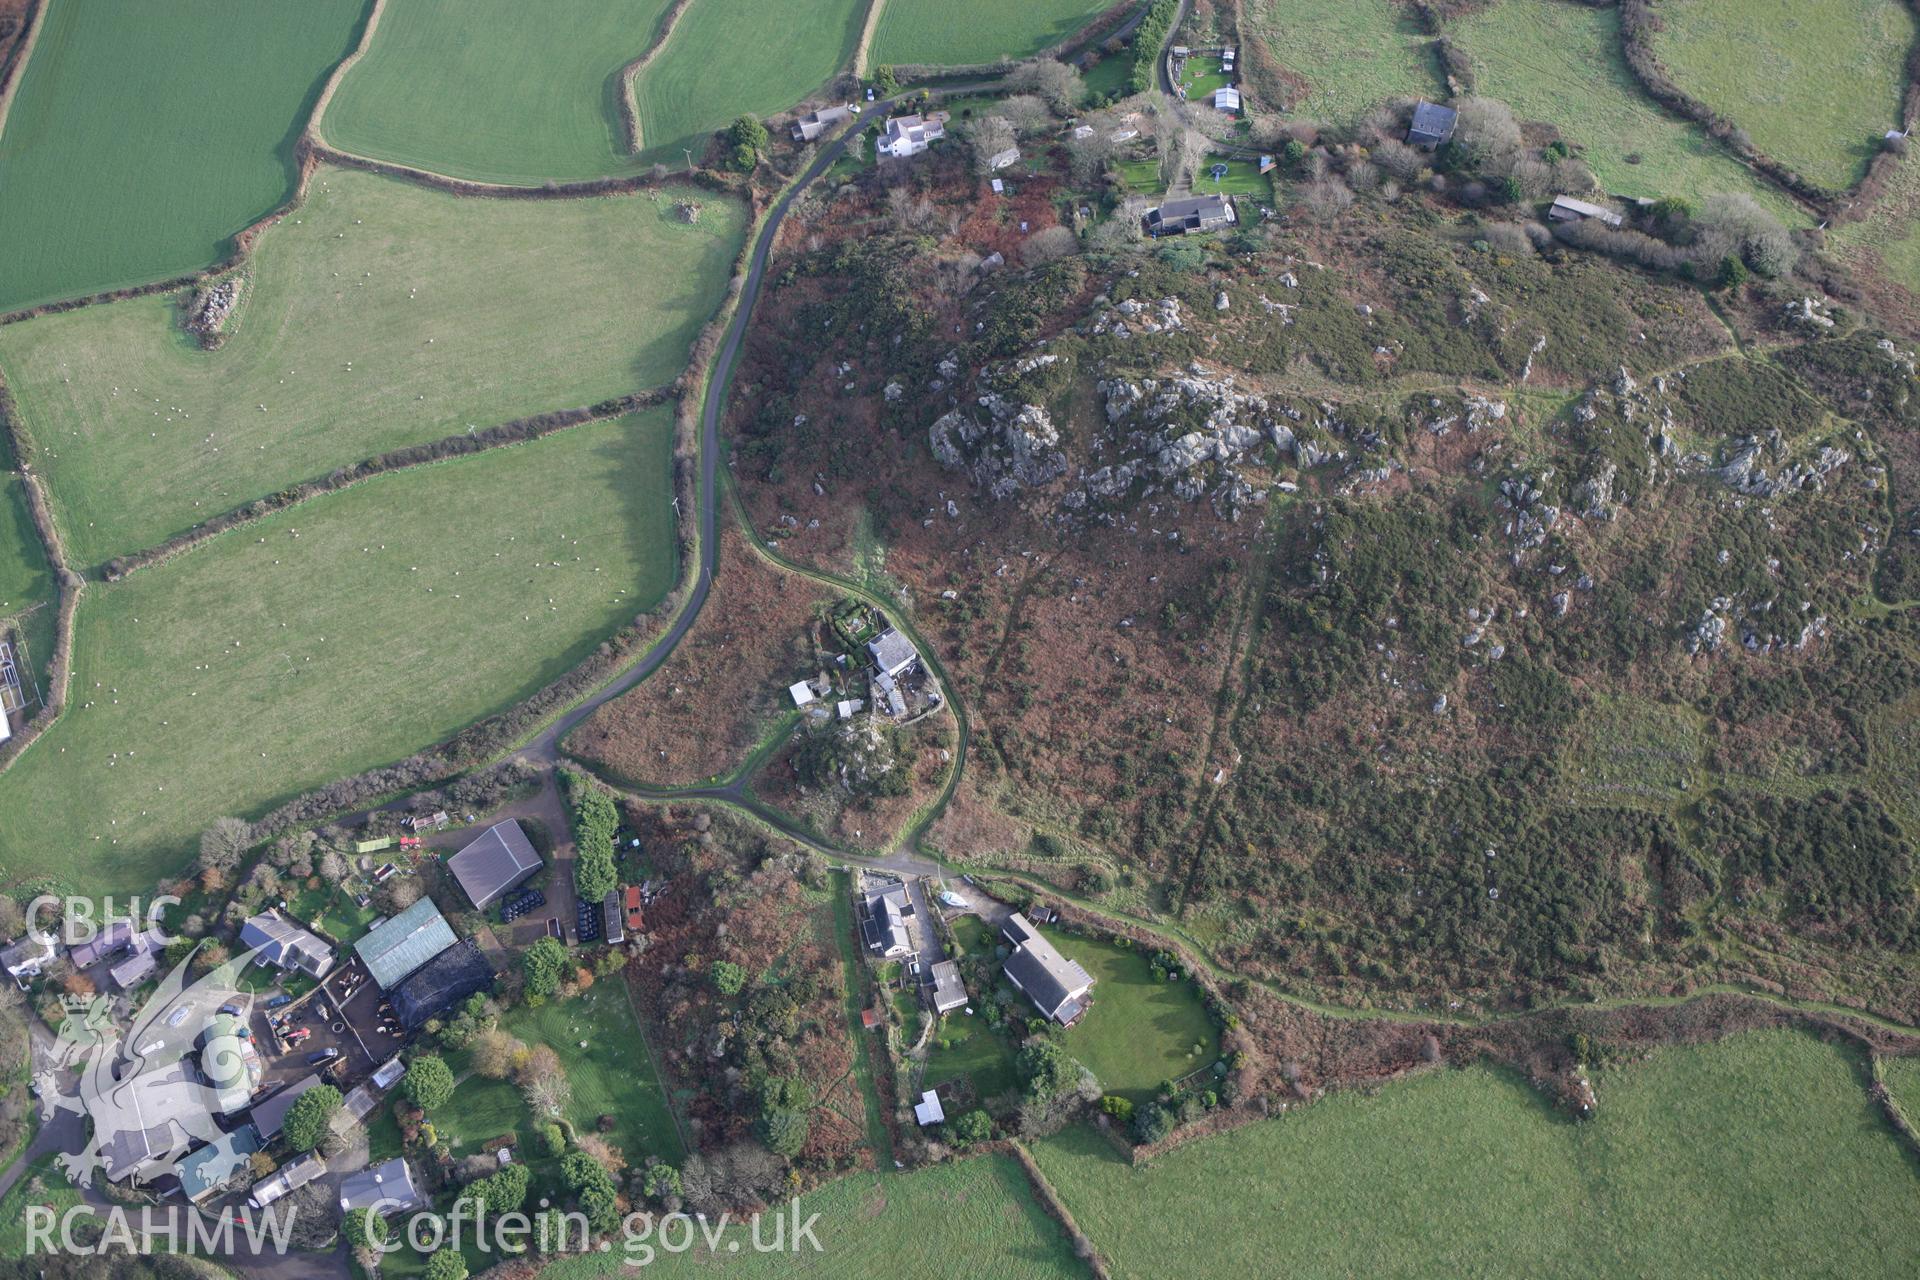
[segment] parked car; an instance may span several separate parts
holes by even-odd
[[[336,1048],[327,1048],[307,1055],[307,1065],[318,1065],[332,1061],[340,1056],[340,1050]]]
[[[266,1010],[275,1010],[292,1003],[294,996],[283,993],[273,997],[266,1002],[265,1006]]]
[[[181,1005],[172,1011],[166,1019],[166,1025],[172,1028],[177,1028],[184,1022],[191,1011],[191,1005]]]
[[[220,1006],[218,1012],[223,1015],[238,1017],[242,1016],[242,1010],[238,1003],[230,1002]]]

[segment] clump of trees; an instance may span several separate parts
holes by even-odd
[[[726,163],[729,168],[747,174],[756,168],[769,143],[769,134],[764,124],[754,115],[742,115],[725,130],[723,140],[726,150]]]
[[[343,1102],[342,1095],[331,1085],[321,1084],[309,1089],[293,1102],[283,1121],[282,1132],[292,1150],[300,1152],[312,1151],[321,1144]]]
[[[597,903],[615,888],[617,881],[614,844],[619,826],[618,811],[611,797],[584,774],[569,770],[565,776],[567,793],[572,806],[572,821],[576,851],[574,873],[576,893],[582,902]]]
[[[559,990],[569,965],[565,947],[552,937],[542,937],[522,954],[521,961],[526,993],[533,997],[547,997]]]
[[[455,1086],[453,1074],[443,1059],[435,1055],[426,1055],[414,1058],[403,1079],[403,1090],[408,1099],[423,1110],[431,1111],[442,1106],[451,1099]]]

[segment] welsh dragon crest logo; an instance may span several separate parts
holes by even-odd
[[[64,996],[67,1015],[58,1034],[66,1061],[79,1063],[75,1089],[61,1089],[62,1071],[42,1070],[35,1077],[44,1122],[64,1112],[85,1116],[91,1129],[81,1150],[56,1157],[62,1170],[73,1184],[92,1187],[97,1174],[144,1183],[178,1170],[181,1157],[194,1147],[223,1137],[219,1117],[244,1109],[258,1080],[258,1062],[242,1017],[225,1011],[237,993],[237,977],[257,951],[228,960],[188,985],[187,974],[198,948],[163,979],[123,1030],[112,1016],[112,1001],[106,996]],[[215,1182],[235,1174],[246,1157],[235,1153],[207,1172]]]

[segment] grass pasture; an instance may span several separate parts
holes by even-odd
[[[1920,1241],[1910,1229],[1916,1167],[1865,1095],[1861,1062],[1797,1032],[1746,1034],[1714,1045],[1666,1050],[1649,1060],[1599,1073],[1597,1118],[1576,1124],[1513,1078],[1479,1068],[1442,1072],[1386,1087],[1373,1097],[1338,1094],[1299,1113],[1177,1148],[1143,1169],[1131,1168],[1091,1131],[1076,1128],[1035,1146],[1036,1159],[1118,1277],[1247,1274],[1406,1276],[1910,1275],[1920,1263]]]
[[[132,891],[179,870],[192,856],[198,831],[221,813],[255,814],[300,791],[408,754],[520,699],[584,659],[605,636],[662,597],[675,575],[669,484],[670,409],[624,419],[582,426],[536,442],[382,477],[242,527],[161,565],[86,593],[77,619],[72,702],[62,719],[0,779],[0,873],[7,878],[44,876],[97,893]]]
[[[619,69],[649,47],[669,6],[669,0],[551,0],[535,6],[512,0],[388,0],[368,52],[347,74],[326,111],[321,130],[330,142],[347,151],[474,180],[516,184],[591,178],[635,171],[641,162],[627,154],[619,119]]]
[[[1887,128],[1900,128],[1906,54],[1915,41],[1915,18],[1899,0],[1685,0],[1660,7],[1662,25],[1655,37],[1655,49],[1681,87],[1745,129],[1758,147],[1829,189],[1844,190],[1860,178]]]
[[[0,139],[0,239],[6,262],[0,273],[0,311],[162,279],[202,267],[224,254],[231,236],[284,201],[294,181],[292,150],[325,77],[357,41],[366,0],[310,0],[266,5],[254,0],[207,0],[183,7],[118,0],[62,0],[49,9]]]
[[[864,0],[697,0],[685,10],[658,56],[635,80],[644,159],[684,164],[683,148],[691,148],[696,162],[706,147],[708,135],[745,113],[766,116],[792,107],[850,64],[865,17]]]
[[[768,1277],[829,1276],[856,1278],[922,1277],[967,1274],[1006,1280],[1063,1280],[1086,1275],[1062,1229],[1040,1207],[1022,1171],[1010,1156],[990,1155],[903,1173],[856,1173],[800,1197],[800,1220],[818,1214],[814,1230],[822,1251],[755,1252],[746,1226],[729,1225],[718,1249],[710,1252],[696,1231],[693,1249],[671,1253],[650,1240],[651,1252],[623,1251],[619,1241],[608,1254],[576,1254],[553,1262],[541,1273],[550,1280],[590,1280],[633,1275],[694,1276],[717,1274],[749,1280]],[[759,1236],[764,1244],[774,1240],[771,1208]]]
[[[1385,0],[1258,0],[1252,37],[1265,41],[1279,65],[1305,81],[1306,91],[1289,109],[1297,117],[1343,124],[1357,119],[1378,102],[1397,95],[1432,97],[1444,91],[1437,62],[1427,48],[1431,38],[1421,30],[1410,8]]]
[[[23,632],[34,664],[43,664],[50,658],[53,635],[53,585],[50,567],[28,512],[23,482],[14,473],[0,472],[0,635],[12,624]]]
[[[1862,221],[1843,223],[1828,233],[1839,256],[1856,268],[1868,268],[1913,294],[1920,295],[1920,203],[1920,165],[1902,162],[1893,168],[1885,190]]]
[[[1644,94],[1621,55],[1618,12],[1554,0],[1503,0],[1456,23],[1456,40],[1474,60],[1479,94],[1505,101],[1523,118],[1556,123],[1565,139],[1584,148],[1583,158],[1605,188],[1616,195],[1655,197],[1673,195],[1695,199],[1714,194],[1747,193],[1794,225],[1805,225],[1806,215],[1743,166],[1698,127],[1665,111]]]
[[[1599,803],[1648,805],[1664,811],[1693,788],[1695,771],[1701,767],[1705,745],[1697,716],[1685,708],[1621,698],[1601,700],[1582,714],[1574,729],[1564,772],[1572,799]]]
[[[870,54],[872,64],[967,65],[1028,57],[1067,39],[1111,6],[1111,0],[973,0],[961,18],[951,4],[936,0],[886,0]]]
[[[701,221],[690,227],[674,217],[671,197],[625,196],[546,202],[464,199],[351,169],[317,173],[306,205],[262,237],[227,343],[208,353],[180,330],[171,297],[147,297],[51,315],[0,329],[0,365],[35,441],[72,554],[86,565],[149,546],[246,501],[385,450],[552,409],[585,404],[672,380],[719,297],[744,234],[741,207],[703,193]]]

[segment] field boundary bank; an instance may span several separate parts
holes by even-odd
[[[33,445],[19,425],[17,407],[9,389],[0,380],[0,424],[26,496],[29,515],[48,562],[54,593],[55,617],[54,643],[46,665],[48,692],[46,700],[24,727],[0,747],[0,773],[4,773],[63,713],[69,694],[75,616],[86,583],[70,566],[52,508],[39,475],[32,471]]]
[[[1652,47],[1654,35],[1664,26],[1661,18],[1645,0],[1620,0],[1620,53],[1641,89],[1653,102],[1701,127],[1712,140],[1786,194],[1820,216],[1829,217],[1859,184],[1838,190],[1822,187],[1750,142],[1743,146],[1734,135],[1746,136],[1740,126],[1682,88]],[[1914,52],[1910,47],[1908,58],[1908,80],[1912,83]]]
[[[383,161],[340,150],[323,142],[309,140],[318,161],[408,181],[458,196],[522,199],[572,199],[606,195],[626,195],[649,189],[664,189],[667,184],[695,186],[746,199],[745,181],[701,169],[671,174],[660,182],[645,174],[527,185],[478,182],[394,162]]]
[[[855,50],[851,74],[858,80],[865,80],[869,74],[871,48],[884,12],[887,0],[868,0],[867,10],[860,37]]]
[[[1914,162],[1883,146],[1870,160],[1864,175],[1848,194],[1849,198],[1833,212],[1832,223],[1839,224],[1864,221],[1878,203],[1890,181],[1890,171],[1899,165]],[[1920,31],[1916,31],[1914,45],[1909,50],[1905,65],[1907,83],[1902,97],[1900,127],[1904,131],[1911,130],[1920,118]],[[1906,0],[1906,7],[1920,27],[1920,0]]]
[[[378,477],[437,463],[470,457],[504,447],[536,441],[570,428],[608,420],[665,403],[673,394],[671,387],[659,387],[586,406],[544,412],[508,421],[483,430],[452,434],[435,441],[394,449],[338,468],[322,477],[309,479],[233,508],[149,548],[107,560],[100,570],[106,582],[119,582],[138,571],[164,563],[224,533]]]
[[[1078,1257],[1097,1280],[1112,1280],[1112,1273],[1091,1238],[1081,1229],[1064,1200],[1053,1186],[1023,1143],[1015,1139],[1007,1139],[1003,1146],[1016,1160],[1044,1211],[1066,1231]]]
[[[18,85],[24,80],[25,70],[43,25],[51,0],[29,0],[23,34],[16,40],[6,63],[0,66],[0,137],[4,136],[5,126]]]
[[[302,133],[316,142],[322,141],[321,127],[325,111],[346,75],[364,56],[370,49],[386,4],[386,0],[372,0],[364,17],[361,37],[356,47],[344,56],[329,75],[314,103]]]
[[[652,42],[638,55],[615,72],[618,84],[617,97],[626,155],[638,156],[643,148],[643,137],[636,86],[638,76],[650,65],[667,43],[692,0],[675,0],[662,16]]]

